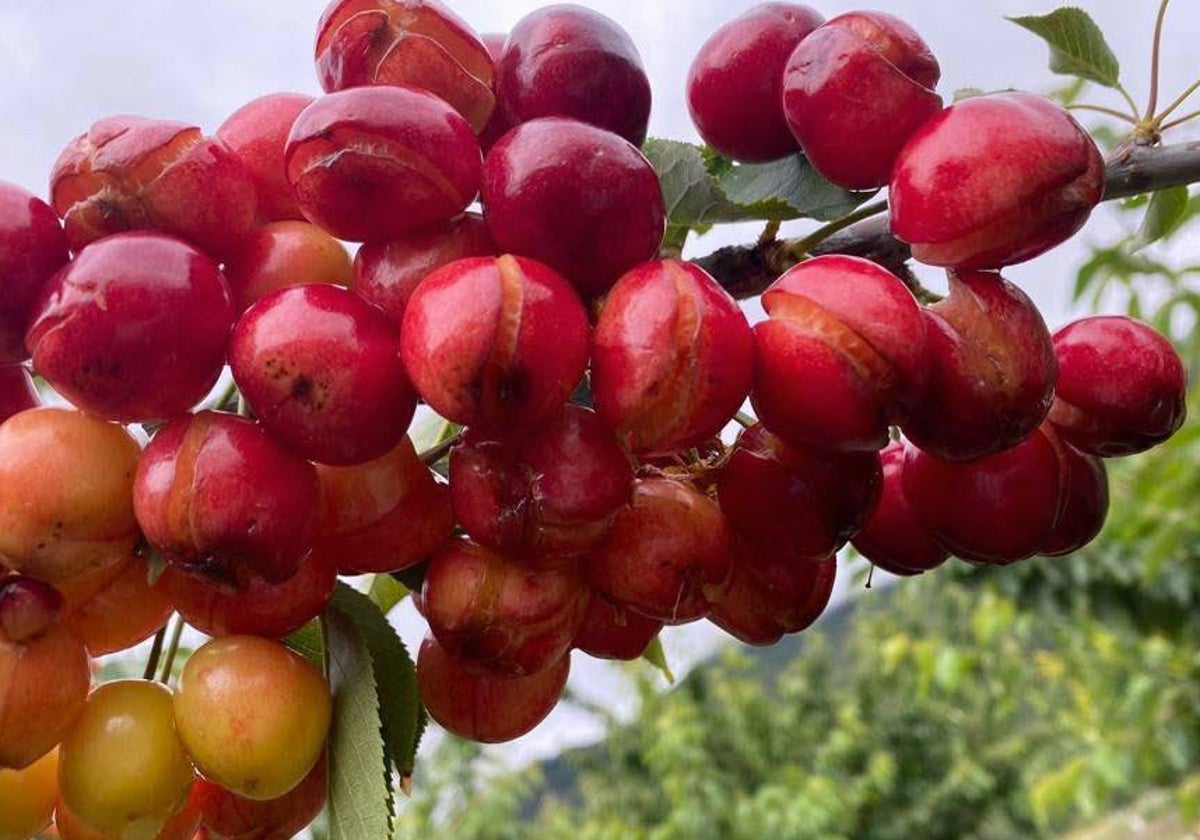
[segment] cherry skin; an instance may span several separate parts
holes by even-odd
[[[1083,548],[1099,535],[1105,522],[1109,506],[1109,493],[1107,473],[1104,463],[1099,457],[1081,452],[1061,439],[1053,425],[1048,424],[1042,429],[1058,447],[1061,460],[1067,475],[1061,513],[1052,532],[1039,549],[1039,553],[1046,556],[1064,556]]]
[[[206,840],[198,833],[201,826],[200,813],[195,803],[198,780],[192,789],[192,793],[183,809],[165,823],[153,840]],[[113,835],[101,832],[86,824],[67,807],[61,798],[55,810],[54,827],[58,834],[59,840],[111,840]]]
[[[1085,222],[1103,191],[1104,166],[1101,154],[1088,133],[1063,108],[1043,98],[1022,92],[1005,92],[964,99],[923,123],[902,149],[892,172],[889,189],[891,229],[896,237],[912,246],[913,256],[920,262],[964,270],[994,269],[1028,260],[1069,239]]]
[[[718,433],[731,419],[748,394],[753,374],[753,351],[749,324],[735,301],[701,268],[679,260],[667,259],[642,264],[621,277],[603,304],[593,337],[591,382],[598,413],[638,455],[670,452],[692,446]]]
[[[287,179],[284,155],[286,141],[292,126],[299,113],[313,101],[313,97],[296,93],[273,93],[254,99],[230,115],[216,132],[217,138],[242,161],[251,174],[258,194],[258,215],[261,222],[304,219],[295,195]]]
[[[171,690],[159,683],[143,680],[119,680],[96,687],[61,746],[59,778],[63,805],[85,825],[115,840],[153,840],[171,818],[184,809],[196,774],[175,726]]]
[[[236,324],[230,344],[229,359],[235,381],[251,409],[269,434],[307,459],[327,464],[346,465],[372,460],[391,450],[404,437],[417,401],[400,358],[400,339],[397,329],[383,314],[347,290],[327,285],[307,285],[279,289],[256,303]]]
[[[319,503],[319,481],[312,465],[274,442],[257,423],[235,415],[207,411],[175,419],[159,430],[138,463],[134,486],[134,508],[145,537],[168,561],[227,585],[235,585],[255,574],[272,583],[280,583],[295,575],[311,547]]]
[[[585,298],[603,294],[625,272],[656,254],[665,231],[665,210],[658,178],[651,164],[633,144],[609,132],[571,119],[541,119],[521,124],[501,138],[488,153],[483,169],[482,194],[485,218],[494,241],[503,250],[542,261],[564,275]]]
[[[1025,293],[993,272],[955,272],[950,275],[950,293],[945,299],[921,311],[927,323],[929,381],[924,396],[901,426],[906,436],[918,447],[948,460],[966,460],[982,457],[1014,446],[1027,438],[1045,418],[1053,398],[1057,367],[1050,334],[1037,308]]]
[[[479,133],[479,139],[482,150],[486,153],[506,132],[512,128],[513,124],[505,114],[503,109],[498,105],[493,111],[488,122]],[[481,39],[487,48],[493,62],[494,67],[499,64],[508,37],[506,33],[482,33]],[[493,72],[493,93],[499,77]]]
[[[859,531],[851,540],[856,550],[874,564],[893,574],[906,575],[918,574],[941,565],[950,557],[918,520],[906,496],[903,483],[903,471],[905,456],[905,445],[900,441],[892,441],[880,454],[883,479],[881,495],[878,503]]]
[[[134,552],[113,566],[105,567],[61,584],[60,588],[66,600],[62,621],[74,635],[84,643],[90,655],[97,657],[126,650],[150,637],[165,625],[173,612],[171,602],[161,580],[152,585],[149,581],[149,567],[145,558]]]
[[[322,810],[326,801],[328,762],[322,757],[297,787],[278,799],[263,801],[246,799],[204,779],[197,779],[193,799],[198,807],[201,820],[208,835],[216,840],[290,840],[310,824]]]
[[[587,360],[589,334],[585,309],[565,279],[543,264],[506,254],[498,258],[464,259],[448,264],[428,275],[409,300],[401,330],[401,350],[406,369],[421,397],[442,417],[486,432],[502,434],[535,426],[560,410],[582,377]]]
[[[93,414],[126,423],[161,420],[189,410],[205,396],[220,376],[234,314],[227,283],[215,264],[207,255],[178,239],[149,231],[114,235],[83,249],[73,263],[43,288],[26,339],[37,369],[67,400]]]
[[[69,259],[68,242],[55,211],[45,202],[16,185],[0,181],[0,365],[9,365],[21,362],[30,357],[24,345],[24,338],[32,313],[32,308],[43,286]]]
[[[333,713],[330,690],[323,676],[307,661],[278,642],[251,636],[229,636],[209,641],[190,657],[181,675],[174,706],[179,733],[198,769],[205,777],[242,797],[260,801],[277,799],[300,785],[321,756]]]
[[[770,318],[754,327],[756,368],[752,401],[761,420],[788,443],[838,450],[878,450],[886,444],[889,425],[901,422],[923,395],[926,375],[926,327],[916,300],[899,278],[874,263],[861,258],[837,255],[810,259],[785,272],[764,294],[761,301]]]
[[[738,546],[731,585],[727,594],[714,608],[709,617],[710,621],[744,643],[757,646],[773,645],[785,634],[801,632],[813,624],[826,608],[831,597],[836,575],[836,558],[832,556],[815,561],[774,557],[762,549],[743,542]]]
[[[1186,416],[1186,374],[1182,361],[1170,342],[1147,324],[1125,316],[1095,316],[1077,321],[1059,330],[1052,339],[1060,373],[1049,417],[1061,437],[1079,450],[1105,458],[1140,453],[1164,441],[1182,426]]]
[[[316,226],[302,221],[280,221],[267,224],[246,240],[226,264],[224,270],[237,312],[242,313],[252,304],[273,291],[285,287],[312,284],[350,285],[353,271],[350,256],[340,242]]]
[[[478,675],[466,669],[463,664],[448,653],[432,635],[426,637],[420,648],[416,668],[422,702],[432,718],[444,728],[460,737],[483,743],[500,743],[513,740],[533,730],[555,707],[566,683],[570,667],[570,656],[564,656],[550,667],[530,676],[504,679]]]
[[[100,120],[69,144],[56,162],[51,178],[51,203],[62,219],[73,251],[106,236],[130,230],[155,230],[181,237],[218,260],[228,256],[253,229],[257,212],[257,197],[253,175],[243,162],[220,141],[203,136],[199,128],[182,123],[128,116],[116,116]]]
[[[662,629],[663,623],[625,608],[596,591],[590,596],[583,620],[574,640],[574,647],[595,658],[630,661],[640,658]]]
[[[25,410],[39,406],[41,402],[28,371],[24,366],[17,364],[0,366],[0,423]]]
[[[137,442],[124,428],[80,412],[54,407],[40,407],[17,414],[0,426],[0,565],[51,582],[62,582],[89,571],[112,565],[128,556],[139,536],[132,501],[134,474],[141,456]]]
[[[798,145],[785,119],[782,106],[784,67],[797,45],[824,21],[824,17],[808,6],[792,3],[770,2],[757,5],[718,28],[701,47],[691,65],[687,79],[687,101],[692,120],[704,141],[723,155],[739,161],[754,163],[776,160],[797,150]]]
[[[444,101],[425,91],[404,86],[351,88],[317,99],[298,116],[288,138],[285,155],[288,176],[305,217],[339,239],[363,242],[390,240],[459,215],[475,197],[479,188],[481,154],[470,125]]]
[[[477,34],[446,6],[435,0],[333,0],[319,21],[316,48],[317,73],[326,92],[367,85],[409,85],[431,92],[453,106],[477,132],[483,129],[494,109],[493,62],[488,50]]]
[[[645,141],[651,105],[651,88],[638,51],[629,35],[614,21],[594,11],[570,4],[559,4],[540,8],[518,21],[509,34],[496,68],[496,89],[499,107],[512,125],[545,117],[564,117],[582,121],[617,134],[638,147]]]
[[[0,840],[28,840],[35,837],[50,824],[58,798],[58,752],[56,748],[23,770],[0,769]]]

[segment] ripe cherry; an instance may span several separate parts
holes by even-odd
[[[773,556],[766,550],[743,542],[738,544],[731,585],[727,594],[713,609],[708,619],[744,643],[760,646],[775,644],[784,634],[801,632],[815,622],[829,603],[836,577],[836,558],[831,556],[815,561],[783,556]]]
[[[295,93],[274,93],[254,99],[230,115],[216,132],[217,138],[237,156],[250,172],[257,190],[259,220],[263,222],[304,219],[294,192],[287,179],[284,155],[286,141],[292,126],[299,113],[313,101],[313,97]]]
[[[17,364],[0,366],[0,424],[19,412],[39,406],[41,402],[28,371],[24,366]]]
[[[34,304],[43,286],[69,259],[67,239],[54,210],[42,200],[16,185],[0,182],[0,365],[11,365],[29,358],[24,341]]]
[[[204,779],[197,780],[193,797],[207,835],[215,840],[290,840],[310,824],[322,810],[326,801],[327,777],[327,761],[323,756],[299,785],[278,799],[263,801],[247,799]]]
[[[0,840],[31,840],[50,824],[58,798],[58,750],[54,749],[23,770],[0,769]]]
[[[1109,505],[1109,495],[1107,473],[1104,463],[1099,457],[1081,452],[1060,439],[1057,440],[1068,476],[1061,515],[1052,532],[1039,549],[1039,553],[1048,556],[1067,555],[1082,548],[1098,536],[1105,522]],[[1054,426],[1050,425],[1044,429],[1051,438],[1059,437]]]
[[[343,245],[319,227],[303,221],[279,221],[265,225],[248,238],[226,264],[224,270],[232,295],[236,312],[241,313],[262,297],[280,288],[310,284],[350,285],[353,271],[350,257]]]
[[[620,660],[633,660],[642,656],[663,627],[663,623],[627,609],[598,592],[593,592],[588,601],[588,606],[574,642],[574,647],[596,658]]]
[[[90,655],[96,657],[128,649],[151,636],[165,625],[172,612],[172,604],[162,581],[153,584],[149,583],[149,568],[146,559],[135,551],[117,563],[64,582],[60,588],[66,600],[62,621],[85,645]]]

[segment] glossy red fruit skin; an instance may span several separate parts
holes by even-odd
[[[937,543],[952,554],[973,563],[1004,565],[1032,556],[1046,544],[1060,518],[1066,494],[1068,474],[1058,445],[1040,428],[1023,442],[1010,449],[968,462],[947,461],[913,447],[907,448],[902,473],[904,493],[919,521]]]
[[[36,369],[70,402],[96,416],[127,423],[164,419],[189,410],[209,392],[221,372],[234,315],[228,284],[210,257],[181,240],[158,233],[141,231],[115,235],[87,247],[42,290],[26,338]]]
[[[508,118],[501,107],[497,104],[488,122],[479,133],[479,139],[481,147],[485,153],[514,125]],[[487,49],[493,62],[494,67],[499,64],[508,37],[506,33],[484,33],[480,36]],[[494,72],[493,77],[493,93],[498,75]]]
[[[445,729],[463,738],[482,743],[500,743],[513,740],[531,731],[548,716],[558,702],[569,675],[570,656],[564,656],[549,668],[530,676],[504,679],[474,674],[443,648],[433,636],[427,636],[421,646],[417,661],[417,676],[422,702],[433,719]]]
[[[498,258],[477,258],[455,261],[429,274],[409,299],[401,331],[401,353],[408,373],[420,396],[441,416],[487,433],[509,434],[536,426],[561,408],[580,381],[587,363],[589,332],[584,306],[565,279],[546,266],[530,259],[505,255]]]
[[[326,803],[328,778],[328,761],[323,756],[299,785],[280,798],[264,801],[250,800],[233,793],[203,778],[196,778],[191,798],[200,812],[200,820],[210,840],[290,840],[310,824],[320,813]]]
[[[86,647],[90,656],[98,657],[126,650],[152,636],[167,623],[173,611],[172,606],[160,579],[152,584],[149,580],[150,570],[146,560],[135,552],[115,565],[58,584],[67,602],[61,621]]]
[[[407,569],[425,560],[449,537],[455,524],[448,487],[437,480],[417,455],[411,441],[406,437],[392,451],[373,461],[349,467],[317,466],[322,488],[322,514],[314,553],[331,557],[342,574],[387,573]]]
[[[103,237],[129,230],[152,229],[182,237],[218,260],[230,254],[253,228],[258,211],[254,178],[243,162],[220,141],[203,136],[199,128],[182,123],[129,116],[113,116],[94,123],[88,132],[73,140],[58,158],[51,176],[51,204],[64,220],[66,234],[74,252]]]
[[[481,214],[465,213],[447,222],[421,230],[385,243],[364,244],[354,258],[352,288],[363,299],[381,309],[397,326],[401,325],[408,300],[422,280],[436,269],[456,260],[473,257],[499,256],[499,250],[493,242]]]
[[[629,456],[600,416],[585,408],[567,404],[559,415],[512,441],[489,439],[470,434],[451,454],[449,466],[450,489],[456,520],[474,540],[496,551],[514,553],[535,560],[538,565],[554,563],[592,549],[603,540],[618,509],[629,501],[632,492],[633,470]]]
[[[28,371],[24,366],[17,364],[0,366],[0,424],[12,416],[28,409],[37,407],[41,402]]]
[[[625,661],[630,661],[640,658],[662,629],[663,623],[625,608],[599,593],[592,593],[583,620],[574,640],[574,647],[595,658]]]
[[[817,561],[840,549],[860,528],[879,500],[882,477],[879,454],[872,452],[841,453],[808,448],[790,447],[760,423],[742,432],[719,473],[718,497],[723,514],[737,534],[774,554]]]
[[[203,574],[191,574],[184,568],[170,564],[163,574],[161,585],[175,610],[193,627],[208,636],[250,635],[282,639],[322,613],[332,596],[337,580],[338,569],[334,557],[314,552],[304,559],[296,573],[282,582],[271,583],[255,573],[245,573],[233,583],[216,580]]]
[[[479,192],[481,154],[470,125],[446,103],[427,91],[403,86],[352,88],[317,99],[296,118],[284,151],[288,176],[304,216],[339,239],[362,242],[388,241],[461,214]]]
[[[1116,457],[1142,452],[1168,439],[1185,422],[1187,376],[1181,359],[1169,341],[1146,323],[1123,316],[1094,316],[1074,322],[1056,332],[1052,340],[1060,371],[1049,419],[1062,438],[1081,451],[1103,457]]]
[[[708,617],[710,621],[744,643],[756,646],[772,645],[786,634],[801,632],[813,624],[825,610],[831,597],[836,577],[836,558],[832,556],[815,560],[789,559],[772,555],[764,550],[742,542],[738,547],[730,589]]]
[[[281,583],[296,574],[310,549],[319,503],[319,482],[313,466],[273,441],[257,423],[235,415],[207,411],[175,419],[159,430],[142,455],[134,481],[134,506],[137,520],[148,541],[170,562],[230,585],[254,572],[272,583]]]
[[[216,137],[239,158],[252,175],[258,196],[258,219],[263,222],[304,219],[293,189],[287,179],[284,157],[285,145],[295,118],[314,100],[312,96],[296,93],[273,93],[254,99],[231,114],[217,130]]]
[[[638,51],[628,34],[614,21],[594,11],[572,4],[561,4],[542,7],[521,19],[511,30],[496,69],[496,89],[499,107],[513,125],[545,117],[567,117],[616,133],[638,147],[645,141],[651,105],[651,88]]]
[[[276,290],[251,307],[236,324],[230,344],[229,359],[235,381],[250,407],[268,433],[309,460],[336,465],[361,463],[384,455],[402,440],[415,411],[416,397],[400,358],[400,339],[396,327],[381,312],[345,289],[328,285],[307,285]]]
[[[792,3],[769,2],[757,5],[718,28],[701,47],[691,65],[687,79],[687,100],[691,118],[704,142],[720,153],[737,161],[757,163],[779,159],[797,150],[798,145],[785,119],[782,106],[784,67],[797,45],[824,21],[824,17],[809,6]]]
[[[588,592],[576,568],[537,570],[529,568],[517,558],[504,557],[467,540],[450,540],[434,555],[426,571],[421,593],[423,613],[437,641],[469,671],[501,678],[528,676],[550,668],[568,652],[586,610]]]
[[[882,466],[882,489],[878,503],[851,542],[857,551],[874,564],[893,574],[906,575],[918,574],[940,566],[949,558],[948,554],[919,522],[906,496],[902,478],[906,447],[902,441],[892,441],[880,454]]]
[[[1061,107],[1041,97],[1021,92],[1005,92],[965,99],[925,122],[911,137],[896,160],[889,187],[892,233],[912,246],[913,257],[924,263],[965,270],[994,269],[1028,260],[1067,240],[1082,227],[1103,192],[1104,166],[1100,152],[1087,132]]]
[[[593,335],[591,385],[598,413],[636,453],[650,455],[690,447],[718,433],[743,403],[753,377],[753,350],[749,324],[735,301],[701,267],[672,258],[644,263],[622,276],[605,300]]]
[[[55,211],[45,202],[16,185],[0,181],[0,365],[16,364],[29,358],[23,339],[31,317],[31,311],[43,286],[69,259],[68,241]]]
[[[917,300],[899,278],[874,263],[858,257],[835,255],[807,260],[784,273],[764,294],[761,301],[770,318],[754,326],[755,378],[751,399],[760,420],[792,445],[809,445],[835,450],[877,450],[886,445],[889,425],[902,422],[923,395],[927,369],[926,328]]]
[[[349,287],[352,275],[352,264],[349,254],[341,243],[320,228],[305,221],[286,220],[265,224],[249,237],[223,267],[223,272],[229,285],[237,313],[242,314],[251,305],[277,289],[293,286],[321,283]]]
[[[1107,472],[1103,461],[1098,456],[1082,453],[1061,439],[1052,424],[1047,424],[1043,431],[1058,445],[1067,475],[1062,512],[1051,534],[1039,549],[1039,553],[1046,556],[1066,556],[1084,547],[1098,536],[1106,520],[1109,504],[1109,494]]]
[[[929,379],[924,397],[900,428],[917,447],[948,460],[969,460],[1007,449],[1026,439],[1044,420],[1053,400],[1057,368],[1051,336],[1036,306],[1022,290],[990,271],[950,273],[950,292],[944,300],[923,310],[927,325]]]
[[[479,132],[485,126],[494,109],[492,57],[483,41],[467,24],[442,3],[430,0],[336,0],[327,7],[319,22],[315,54],[318,76],[326,93],[368,85],[406,85],[426,90],[449,103]]]
[[[831,19],[803,40],[787,60],[783,78],[783,110],[789,127],[813,166],[830,181],[851,190],[868,190],[886,185],[899,151],[915,130],[942,109],[942,100],[933,90],[940,76],[939,64],[918,34],[901,19],[881,12],[851,12]]]
[[[590,585],[620,605],[666,624],[682,624],[705,617],[726,592],[733,564],[732,533],[717,504],[685,484],[669,479],[643,479],[636,481],[632,502],[618,513],[605,544],[583,562]]]
[[[601,295],[625,272],[656,255],[665,231],[665,210],[660,185],[653,167],[638,148],[614,134],[575,120],[553,118],[525,122],[506,134],[487,152],[481,185],[485,219],[494,240],[500,249],[542,261],[563,274],[585,298]]]

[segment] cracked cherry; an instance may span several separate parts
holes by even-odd
[[[574,647],[595,658],[630,661],[640,658],[659,634],[663,626],[662,622],[647,617],[624,607],[598,592],[593,592],[588,601],[588,606],[574,641]]]
[[[774,556],[766,550],[741,541],[736,549],[732,582],[726,595],[714,608],[708,617],[711,622],[746,644],[761,646],[774,644],[784,635],[804,631],[818,619],[829,603],[836,578],[836,558],[832,556],[814,560]]]
[[[68,242],[56,212],[44,201],[16,185],[0,181],[0,366],[22,362],[29,357],[24,340],[34,305],[42,288],[69,259]]]

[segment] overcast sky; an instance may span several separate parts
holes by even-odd
[[[211,132],[235,109],[256,96],[277,91],[319,92],[311,59],[316,22],[325,4],[319,0],[203,0],[124,0],[120,3],[62,0],[50,6],[38,0],[0,0],[0,112],[6,120],[0,135],[0,177],[44,195],[51,165],[65,144],[99,117],[124,112],[194,122]],[[942,65],[942,93],[948,98],[958,88],[1047,90],[1060,84],[1045,68],[1046,49],[1036,38],[1002,19],[1003,15],[1047,13],[1057,4],[1052,0],[878,0],[867,5],[904,16],[930,44]],[[651,134],[685,140],[697,140],[686,114],[682,87],[691,58],[713,28],[752,6],[750,0],[592,1],[584,3],[616,19],[631,33],[645,60],[655,95]],[[1126,84],[1140,102],[1146,94],[1151,33],[1158,0],[1074,0],[1097,18],[1122,62]],[[1075,270],[1083,257],[1083,245],[1075,244],[1005,274],[1031,292],[1052,328],[1068,318],[1067,298]],[[1168,20],[1162,81],[1167,102],[1200,73],[1194,41],[1200,29],[1200,2],[1176,0]],[[540,4],[530,0],[456,0],[451,6],[481,32],[503,32]],[[517,755],[526,756],[553,749],[565,735],[574,740],[596,732],[595,727],[569,715],[524,741]],[[667,638],[668,652],[677,660],[691,658],[712,644],[712,634],[674,633]],[[755,232],[742,229],[715,233],[695,242],[690,253],[702,253],[727,242],[750,239]],[[616,697],[613,672],[592,668],[580,690]],[[1081,237],[1083,243],[1108,241],[1115,231],[1111,218],[1101,212]],[[850,0],[829,0],[818,7],[828,18],[857,7]],[[401,621],[408,641],[415,644],[416,622],[407,613]],[[1113,94],[1097,90],[1091,98],[1101,104],[1119,104]]]

